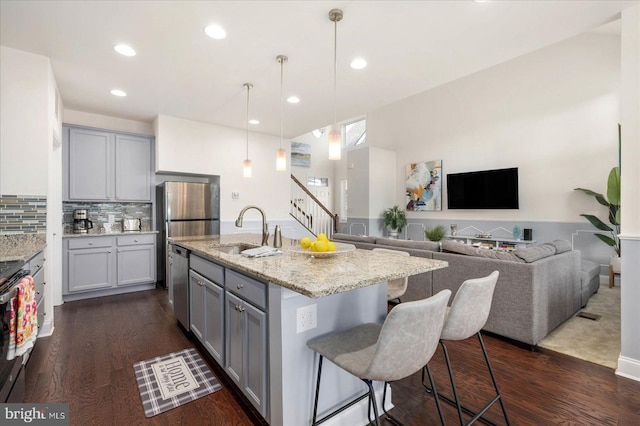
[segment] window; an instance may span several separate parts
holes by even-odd
[[[351,147],[363,144],[366,142],[366,119],[362,119],[342,126],[342,138],[344,147]]]

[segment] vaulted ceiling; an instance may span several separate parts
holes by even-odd
[[[250,130],[276,135],[280,133],[280,67],[275,57],[282,53],[290,58],[284,67],[284,96],[297,95],[301,101],[297,104],[284,103],[284,134],[290,138],[333,123],[334,25],[327,16],[332,8],[342,8],[345,17],[337,26],[337,121],[350,119],[415,94],[611,22],[619,17],[619,12],[637,1],[352,1],[0,1],[0,41],[2,45],[49,57],[65,108],[149,122],[159,114],[245,129],[246,117],[246,92],[242,84],[252,82],[250,116],[261,121]],[[213,22],[225,28],[228,36],[222,40],[210,39],[202,30]],[[128,43],[138,52],[135,57],[121,56],[112,49],[118,43]],[[369,65],[360,71],[349,67],[353,57],[364,57]],[[127,97],[115,97],[109,92],[116,87],[127,92]]]

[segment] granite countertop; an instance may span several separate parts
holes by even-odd
[[[30,234],[0,235],[0,262],[19,261],[29,261],[31,258],[46,247],[46,234],[42,233],[32,233]]]
[[[288,248],[297,246],[298,241],[283,237],[282,255],[251,259],[241,255],[228,254],[218,251],[213,247],[228,246],[242,243],[260,246],[261,234],[231,234],[199,237],[186,237],[170,238],[170,241],[189,250],[194,254],[223,264],[312,298],[316,298],[344,292],[390,280],[443,268],[448,266],[448,262],[418,257],[405,257],[359,249],[325,258],[313,258],[307,254],[291,252]]]
[[[160,231],[113,231],[115,232],[103,233],[85,233],[81,234],[67,233],[63,234],[63,238],[81,238],[90,237],[113,236],[131,235],[150,234],[156,234]]]

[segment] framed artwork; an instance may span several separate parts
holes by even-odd
[[[291,165],[301,167],[310,167],[311,155],[311,145],[292,141],[291,144]]]
[[[431,161],[409,164],[406,170],[406,181],[405,185],[406,193],[406,205],[405,209],[408,211],[438,211],[442,210],[442,197],[441,193],[442,185],[442,160]]]

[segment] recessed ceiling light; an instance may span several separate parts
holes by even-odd
[[[214,39],[218,40],[226,38],[226,32],[220,25],[214,24],[210,24],[212,25],[207,26],[204,30],[207,35],[208,36]]]
[[[357,69],[357,70],[365,68],[367,65],[367,63],[365,59],[359,57],[354,59],[353,60],[350,65],[352,69]]]
[[[124,90],[116,89],[112,89],[110,93],[115,96],[122,97],[123,97],[127,96],[126,92],[122,91]]]
[[[256,119],[251,119],[250,121],[249,119],[249,124],[256,125],[260,123],[260,121]]]
[[[291,96],[287,98],[287,102],[294,104],[296,104],[300,102],[300,99],[296,96]]]
[[[125,56],[131,57],[136,55],[136,51],[130,46],[125,44],[119,44],[114,46],[114,50],[118,53]]]

